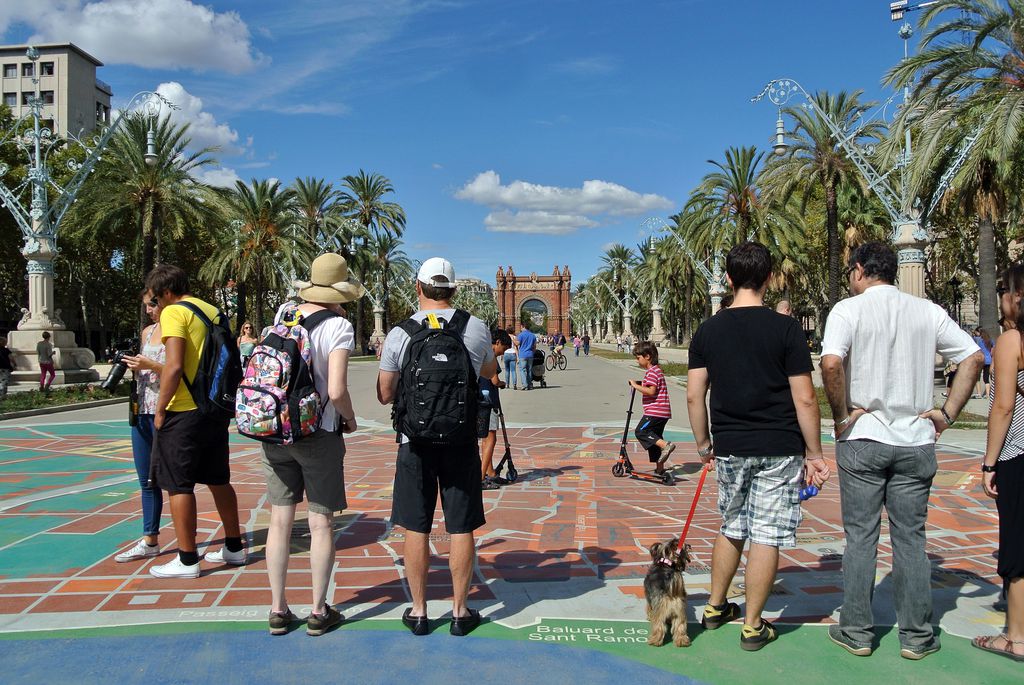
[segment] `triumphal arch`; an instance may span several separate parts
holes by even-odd
[[[539,276],[534,272],[527,276],[517,276],[511,266],[504,269],[499,266],[496,277],[496,293],[499,312],[498,326],[515,333],[521,320],[526,320],[535,332],[551,334],[560,332],[568,336],[572,332],[569,313],[571,297],[571,273],[567,265],[560,271],[556,264],[552,276]]]

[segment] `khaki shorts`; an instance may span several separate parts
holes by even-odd
[[[294,505],[302,501],[305,492],[309,511],[327,515],[342,510],[347,506],[343,465],[346,448],[342,437],[326,430],[319,431],[288,446],[264,444],[262,462],[267,482],[268,497],[272,505],[285,506]]]

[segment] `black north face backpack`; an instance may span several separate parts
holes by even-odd
[[[448,324],[432,315],[420,322],[408,318],[400,326],[410,337],[402,359],[398,387],[392,413],[394,429],[412,442],[444,445],[473,443],[476,439],[476,418],[479,400],[477,374],[463,338],[470,316],[465,310],[456,310]]]

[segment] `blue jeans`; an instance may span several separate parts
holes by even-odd
[[[154,415],[140,414],[137,425],[132,427],[131,436],[134,461],[141,492],[144,535],[157,535],[159,531],[162,508],[162,493],[158,488],[149,486],[151,457],[154,433]]]
[[[589,344],[584,344],[583,348],[585,356],[589,356],[590,346]]]
[[[926,540],[925,531],[929,493],[937,467],[934,445],[898,447],[867,440],[850,440],[837,443],[837,461],[839,469],[842,513],[846,542],[843,558],[844,597],[840,618],[840,629],[849,640],[862,646],[872,646],[874,623],[871,604],[874,590],[876,562],[882,507],[886,509],[893,552],[892,578],[901,647],[918,651],[937,643],[932,624],[931,566],[925,551]]]
[[[518,383],[517,360],[515,356],[503,356],[505,366],[506,378],[506,384],[510,385],[511,387],[516,388]]]
[[[531,352],[526,358],[520,358],[519,363],[521,386],[523,388],[532,388],[532,377],[533,357]]]

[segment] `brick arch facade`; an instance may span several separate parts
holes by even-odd
[[[560,271],[556,264],[552,276],[538,276],[535,272],[527,276],[517,276],[510,265],[506,270],[499,266],[496,277],[496,294],[499,313],[498,327],[515,332],[518,331],[519,313],[522,304],[529,299],[539,299],[548,307],[548,334],[561,332],[568,336],[571,332],[569,310],[571,299],[571,272],[567,265]]]

